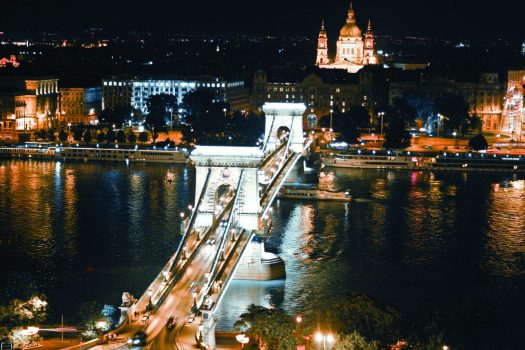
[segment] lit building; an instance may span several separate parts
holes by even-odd
[[[498,131],[501,126],[503,111],[504,84],[499,78],[497,73],[483,73],[479,75],[477,79],[465,80],[463,81],[455,78],[433,77],[428,78],[422,73],[416,72],[415,79],[408,81],[391,81],[389,87],[389,101],[391,104],[396,97],[410,96],[418,96],[430,99],[435,101],[440,97],[447,93],[460,95],[469,104],[469,115],[481,118],[484,131]]]
[[[25,114],[23,122],[17,116],[17,130],[24,130],[45,129],[56,128],[58,125],[58,99],[59,95],[58,86],[58,79],[54,78],[41,78],[25,80],[26,89],[25,102]],[[30,123],[31,118],[33,122]]]
[[[16,122],[16,131],[26,131],[55,128],[58,124],[58,79],[54,78],[48,78],[26,79],[15,77],[5,77],[0,80],[1,87],[9,93],[3,95],[2,99],[5,106],[9,105],[12,110],[3,113],[9,115],[14,115]]]
[[[97,116],[100,114],[101,108],[102,91],[101,87],[70,87],[66,88],[60,88],[60,123],[83,124],[96,124]]]
[[[218,100],[229,103],[231,109],[238,110],[246,110],[250,109],[248,92],[244,85],[244,81],[240,80],[226,80],[218,78],[206,77],[192,79],[162,79],[152,78],[148,79],[136,78],[115,78],[102,80],[102,109],[116,109],[120,107],[130,107],[142,111],[142,113],[147,113],[147,108],[146,104],[149,97],[153,95],[163,94],[176,95],[178,104],[182,104],[184,95],[189,92],[199,89],[207,89],[212,91]]]
[[[387,94],[384,90],[385,85],[378,82],[374,82],[375,72],[364,69],[357,74],[349,74],[345,71],[339,70],[326,70],[315,69],[302,71],[257,71],[254,77],[252,99],[255,106],[260,108],[266,102],[281,102],[304,103],[307,107],[304,117],[304,124],[310,128],[316,128],[319,118],[329,115],[335,111],[346,112],[353,106],[362,106],[368,109],[369,113],[373,116],[375,108],[385,102],[382,96]]]
[[[16,140],[17,136],[16,131],[16,117],[14,112],[15,110],[15,95],[8,93],[0,93],[0,140]]]
[[[508,71],[506,94],[504,100],[504,118],[502,128],[502,132],[509,134],[513,140],[522,141],[522,136],[525,129],[525,124],[524,126],[525,118],[524,98],[525,90],[525,69],[512,69]]]
[[[318,41],[316,64],[319,68],[328,69],[340,69],[348,71],[350,73],[355,73],[361,69],[366,65],[373,64],[377,64],[377,58],[375,54],[374,39],[371,27],[371,23],[369,20],[367,30],[364,37],[356,23],[354,11],[351,4],[347,14],[346,22],[340,31],[339,38],[336,44],[336,55],[334,59],[330,59],[328,53],[328,40],[323,21],[321,25]]]

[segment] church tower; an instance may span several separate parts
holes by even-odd
[[[369,19],[367,30],[365,34],[364,45],[364,60],[363,64],[365,65],[370,64],[375,64],[377,63],[377,59],[375,55],[374,44],[374,39],[371,27],[371,22]]]
[[[324,20],[322,20],[321,28],[319,34],[318,40],[317,55],[316,62],[316,66],[325,65],[329,63],[328,54],[327,36],[326,33],[324,25]]]

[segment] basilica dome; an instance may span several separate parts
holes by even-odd
[[[341,29],[340,33],[340,37],[360,37],[362,36],[361,31],[355,22],[347,22]]]

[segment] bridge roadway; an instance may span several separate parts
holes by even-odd
[[[140,298],[136,305],[139,315],[136,319],[132,313],[129,317],[130,322],[121,327],[117,332],[120,338],[127,339],[140,329],[148,335],[146,349],[165,350],[197,348],[195,337],[198,327],[198,320],[194,323],[188,323],[188,316],[191,312],[195,303],[201,306],[205,294],[211,295],[214,302],[218,302],[223,294],[223,289],[210,289],[217,281],[225,290],[242,255],[254,234],[243,229],[237,238],[234,233],[218,266],[214,266],[216,264],[222,235],[227,235],[230,230],[230,220],[228,220],[228,227],[224,227],[218,224],[207,230],[202,239],[189,239],[184,248],[189,247],[188,251],[192,254],[185,260],[183,255],[175,254],[166,265],[173,275],[166,277],[162,283],[152,283],[151,287],[156,288],[156,292]],[[260,218],[264,217],[288,174],[300,157],[300,153],[291,152],[286,156],[289,148],[283,144],[261,163],[261,171],[272,176],[261,196],[260,201],[261,207]],[[146,307],[152,300],[156,301],[155,306],[149,315],[149,319],[146,325],[142,324],[142,317],[146,312]],[[167,321],[170,316],[177,317],[178,321],[175,329],[169,331],[166,326]],[[219,216],[219,221],[233,212],[232,206],[227,205]],[[197,231],[190,227],[187,231],[191,233]],[[210,277],[210,271],[218,271]]]

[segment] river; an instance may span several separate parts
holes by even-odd
[[[334,171],[335,184],[342,189],[350,189],[355,199],[352,203],[315,202],[280,200],[275,205],[272,235],[266,245],[268,250],[278,253],[286,261],[287,280],[262,283],[233,281],[217,312],[217,329],[231,329],[234,321],[249,303],[282,306],[291,314],[304,313],[319,303],[357,293],[364,293],[394,307],[411,319],[434,320],[449,325],[478,348],[504,348],[518,339],[524,319],[525,287],[525,189],[502,189],[495,191],[493,185],[507,179],[515,179],[512,174],[484,173],[388,171],[338,169]],[[192,203],[194,194],[194,170],[189,166],[145,165],[110,163],[85,164],[38,161],[1,160],[0,165],[0,275],[3,285],[2,302],[33,290],[46,294],[50,304],[50,322],[56,322],[62,314],[67,324],[78,321],[78,305],[91,300],[117,305],[124,290],[139,296],[174,250],[179,239],[180,212]]]

